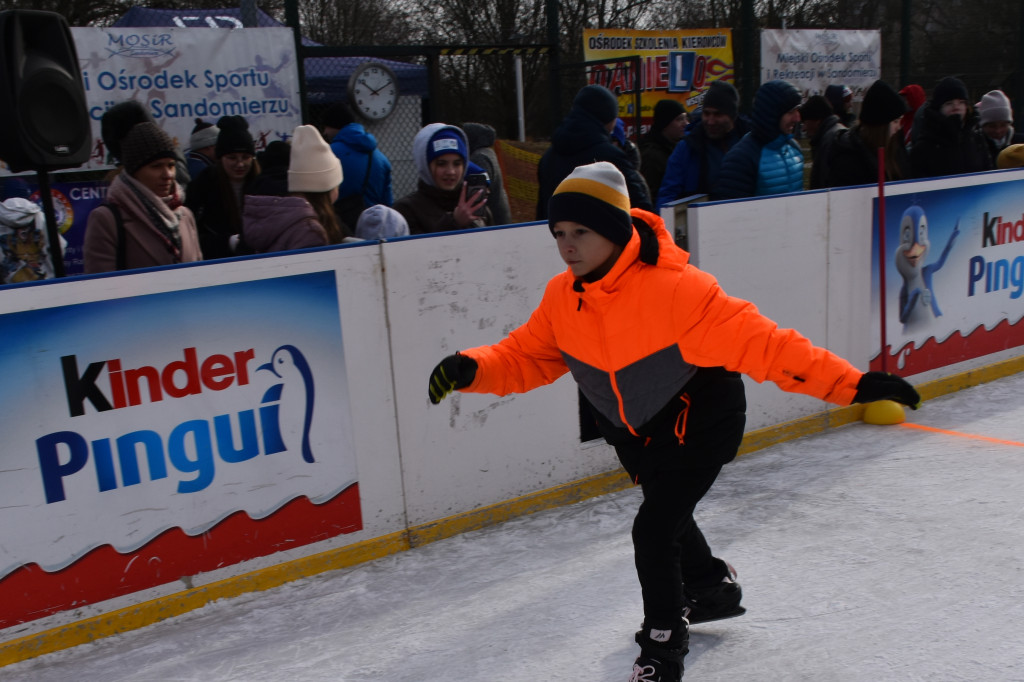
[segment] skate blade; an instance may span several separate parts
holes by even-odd
[[[746,613],[746,609],[739,605],[735,610],[708,618],[696,618],[688,617],[688,622],[692,625],[723,620],[738,617],[743,615]]]

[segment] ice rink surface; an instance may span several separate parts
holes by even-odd
[[[1024,681],[1024,374],[929,401],[900,426],[852,425],[749,454],[727,466],[696,515],[714,551],[737,567],[748,613],[742,618],[693,626],[684,679],[708,682]],[[4,682],[232,681],[431,682],[626,682],[638,649],[631,639],[642,618],[639,587],[633,570],[630,529],[640,490],[631,489],[432,544],[380,560],[213,604],[156,625],[0,669]]]

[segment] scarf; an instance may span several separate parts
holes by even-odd
[[[174,254],[176,262],[180,261],[181,250],[180,217],[173,209],[181,205],[178,195],[177,186],[173,194],[164,198],[157,197],[154,193],[128,174],[122,173],[119,177],[123,180],[126,187],[131,193],[144,210],[149,223],[165,241],[170,251]]]

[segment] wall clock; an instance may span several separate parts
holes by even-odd
[[[397,78],[392,70],[380,62],[366,62],[357,67],[350,77],[348,85],[349,100],[353,110],[369,120],[382,120],[391,114],[397,105],[398,93]]]

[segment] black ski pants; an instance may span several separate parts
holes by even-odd
[[[734,458],[742,438],[745,422],[745,398],[742,380],[738,374],[719,368],[701,368],[677,397],[678,409],[668,410],[668,418],[660,418],[650,432],[617,445],[616,450],[626,470],[642,488],[643,500],[634,521],[632,533],[636,568],[642,591],[646,623],[669,625],[678,622],[683,610],[683,583],[698,587],[715,584],[725,577],[727,569],[723,561],[715,558],[693,515],[697,505],[714,483],[723,465]]]

